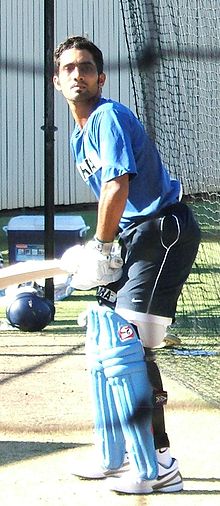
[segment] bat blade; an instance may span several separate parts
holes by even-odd
[[[57,275],[62,275],[68,272],[62,268],[60,260],[56,259],[51,260],[32,260],[15,264],[5,267],[0,270],[0,289],[3,289],[14,284],[18,284],[43,278],[44,279],[53,277]]]

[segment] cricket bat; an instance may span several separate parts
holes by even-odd
[[[24,283],[28,281],[34,281],[38,279],[45,279],[54,277],[54,276],[67,274],[68,271],[62,265],[61,261],[58,259],[54,259],[50,260],[31,260],[24,262],[20,262],[0,269],[0,289],[3,289],[15,284]]]

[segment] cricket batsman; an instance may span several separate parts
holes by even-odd
[[[82,178],[94,193],[98,201],[97,224],[94,239],[85,246],[82,261],[74,278],[75,287],[79,289],[97,288],[98,305],[89,312],[87,330],[87,351],[90,367],[95,416],[96,450],[101,460],[96,469],[94,462],[74,471],[76,475],[89,479],[106,479],[110,490],[130,494],[146,494],[154,492],[176,492],[182,490],[183,484],[177,460],[171,456],[169,439],[165,428],[163,403],[167,402],[160,373],[151,350],[163,341],[168,326],[174,321],[178,297],[190,272],[197,253],[200,240],[200,231],[190,208],[181,201],[182,195],[180,181],[171,178],[146,130],[130,109],[120,103],[102,96],[102,91],[106,78],[103,68],[103,54],[92,41],[80,36],[70,36],[55,49],[55,65],[54,84],[56,89],[62,93],[67,102],[76,125],[71,138],[71,148],[77,169]],[[121,244],[121,255],[117,251],[117,243]]]

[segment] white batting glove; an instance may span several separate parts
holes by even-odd
[[[71,284],[74,288],[81,290],[88,290],[99,285],[108,285],[108,284],[119,280],[122,274],[122,268],[123,262],[118,248],[112,243],[108,243],[102,242],[95,238],[91,241],[90,241],[84,246],[77,245],[67,250],[64,254],[61,260],[62,266],[69,272],[73,273],[73,278]]]

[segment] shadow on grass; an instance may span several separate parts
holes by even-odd
[[[183,477],[183,481],[185,485],[185,489],[181,492],[181,495],[214,495],[220,495],[220,482],[219,478],[212,477],[208,478],[187,477]],[[196,483],[196,489],[192,484]],[[198,487],[201,482],[201,488],[197,488]],[[216,484],[216,489],[215,487]]]
[[[97,302],[97,301],[96,297],[94,293],[88,293],[83,292],[83,294],[78,291],[74,291],[73,293],[74,294],[69,297],[64,300],[68,302],[73,302]]]
[[[67,332],[69,334],[71,331],[74,336],[79,336],[80,334],[83,338],[84,337],[86,332],[86,328],[81,327],[80,328],[75,320],[59,320],[55,321],[51,324],[45,329],[44,328],[44,333],[48,335],[52,333],[58,337],[63,334],[64,336]]]
[[[53,355],[49,354],[49,358],[46,358],[46,359],[26,368],[22,369],[19,371],[15,373],[9,374],[11,375],[7,377],[0,380],[0,386],[16,379],[23,376],[28,375],[34,372],[44,368],[49,364],[53,363],[61,359],[66,356],[71,355],[77,354],[78,355],[85,355],[84,351],[80,352],[80,350],[84,349],[84,345],[76,345],[64,351],[64,352]],[[19,356],[27,356],[23,354]],[[33,355],[34,357],[37,355]]]
[[[26,460],[49,455],[50,454],[60,452],[67,450],[81,447],[90,446],[90,444],[73,443],[41,442],[34,442],[24,441],[20,442],[16,441],[4,441],[0,443],[0,466],[4,466],[13,463]]]

